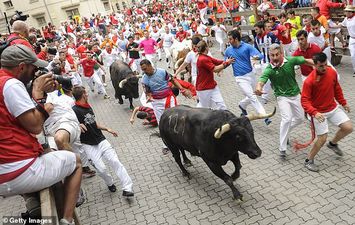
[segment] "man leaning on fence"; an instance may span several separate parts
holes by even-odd
[[[1,56],[0,83],[0,190],[0,196],[10,196],[36,192],[48,187],[64,179],[64,209],[60,225],[69,224],[74,224],[73,219],[73,214],[80,186],[82,171],[80,157],[73,153],[68,151],[57,151],[44,154],[43,149],[34,136],[42,132],[44,122],[48,115],[43,106],[46,93],[55,90],[57,83],[53,78],[53,74],[46,74],[39,77],[33,81],[32,96],[32,100],[25,87],[34,77],[35,73],[38,68],[47,66],[47,62],[38,59],[33,51],[28,47],[20,44],[10,46],[4,50]]]

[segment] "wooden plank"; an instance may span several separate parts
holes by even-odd
[[[49,188],[47,188],[40,191],[41,212],[42,217],[43,216],[55,218],[56,221],[52,224],[59,224],[57,211],[56,208],[54,196],[52,190]]]

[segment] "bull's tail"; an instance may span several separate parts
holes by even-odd
[[[311,135],[311,140],[307,141],[309,142],[304,143],[300,143],[296,140],[295,142],[294,140],[293,147],[294,151],[297,152],[304,149],[309,146],[311,145],[314,140],[316,135],[315,132],[313,117],[312,116],[310,121]]]

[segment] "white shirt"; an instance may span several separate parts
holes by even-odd
[[[111,66],[112,63],[117,59],[118,53],[117,49],[115,48],[116,49],[112,49],[111,53],[108,53],[106,49],[104,49],[101,53],[99,57],[103,59],[104,66],[107,67]]]
[[[30,110],[36,108],[30,97],[23,83],[17,79],[11,78],[5,83],[3,91],[4,102],[6,107],[10,114],[16,118],[26,112]],[[0,164],[0,174],[5,174],[10,172],[15,171],[23,167],[29,163],[33,158],[19,161],[11,163]]]
[[[77,119],[76,115],[72,108],[73,105],[74,107],[74,99],[71,97],[64,94],[60,96],[58,96],[58,91],[53,91],[55,92],[48,93],[46,103],[50,103],[53,104],[54,108],[49,117],[44,123],[44,127],[50,126],[57,122],[64,122],[73,121],[79,123]]]
[[[354,16],[350,19],[346,17],[341,24],[343,25],[341,26],[347,27],[349,35],[354,39],[355,37],[355,16]]]
[[[206,30],[207,28],[208,27],[203,24],[201,24],[197,27],[197,31],[199,35],[200,33],[202,35],[207,33]]]
[[[161,35],[158,29],[157,32],[152,31],[150,34],[151,38],[153,38],[156,42],[161,36]]]
[[[174,39],[174,35],[170,33],[169,34],[165,33],[164,32],[161,36],[161,38],[163,41],[163,47],[171,47],[172,43],[173,45]]]
[[[308,41],[309,43],[313,43],[317,45],[322,49],[323,49],[326,43],[326,41],[323,34],[324,34],[325,29],[323,29],[325,28],[321,29],[321,34],[319,36],[315,36],[311,31],[308,35]]]
[[[225,31],[226,29],[224,25],[220,25],[219,27],[215,25],[210,29],[215,31],[215,35],[216,39],[222,39],[222,40],[226,38],[226,33]]]
[[[34,108],[35,108],[35,106],[30,97],[28,93],[24,84],[20,81],[14,78],[12,78],[7,81],[4,86],[3,92],[4,100],[6,106],[11,115],[15,117],[19,116],[25,112]]]
[[[193,51],[190,51],[186,56],[184,62],[187,63],[191,65],[191,75],[192,77],[196,77],[197,75],[197,57],[196,55],[197,53]]]

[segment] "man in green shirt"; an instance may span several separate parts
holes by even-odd
[[[296,57],[288,57],[284,58],[283,52],[281,46],[278,44],[272,44],[269,48],[270,63],[265,69],[263,74],[259,79],[255,93],[259,96],[263,94],[262,90],[265,83],[270,79],[275,96],[276,96],[281,116],[280,131],[280,157],[286,158],[287,142],[289,136],[290,130],[301,123],[302,123],[304,116],[304,112],[300,100],[300,89],[296,80],[294,67],[305,63],[314,66],[312,59],[306,59],[302,56]]]

